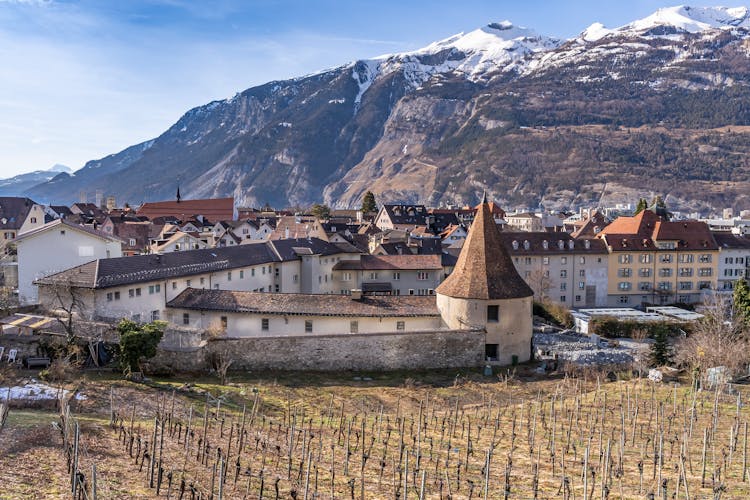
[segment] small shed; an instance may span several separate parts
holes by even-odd
[[[50,333],[63,333],[63,328],[58,319],[51,317],[17,313],[10,316],[0,319],[0,328],[2,328],[2,334],[11,335],[29,336],[43,332]]]

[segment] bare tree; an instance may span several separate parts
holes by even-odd
[[[538,301],[543,301],[547,299],[551,286],[551,281],[548,270],[536,269],[538,270],[533,271],[527,281],[527,284],[531,287],[534,292],[535,298]]]
[[[85,309],[85,302],[81,290],[66,280],[58,280],[45,285],[49,300],[48,307],[50,313],[53,314],[66,333],[69,342],[76,338],[77,320],[83,316]]]
[[[730,313],[731,305],[725,300],[719,297],[713,297],[706,302],[703,312],[704,316],[700,321],[695,323],[689,335],[678,342],[675,351],[675,361],[680,365],[691,368],[695,376],[705,379],[707,369],[720,366],[726,367],[730,374],[736,375],[744,371],[750,360],[750,340],[742,322]]]

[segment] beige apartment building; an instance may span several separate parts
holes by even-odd
[[[608,305],[613,306],[636,306],[645,304],[688,303],[700,303],[706,294],[716,289],[719,257],[719,248],[707,224],[697,221],[670,221],[650,210],[645,210],[632,217],[619,217],[597,235],[605,241],[610,254],[608,277]]]

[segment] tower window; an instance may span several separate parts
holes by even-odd
[[[499,306],[497,305],[488,305],[487,308],[487,322],[493,322],[495,323],[499,321]]]

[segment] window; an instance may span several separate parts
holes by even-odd
[[[689,277],[693,276],[693,268],[680,268],[679,271],[679,276],[684,277]]]
[[[190,317],[189,313],[183,313],[183,315],[182,320],[184,325],[189,325],[190,323]]]
[[[308,333],[312,333],[313,331],[313,324],[312,320],[305,320],[305,324],[304,322],[305,328],[305,332]]]
[[[650,263],[651,261],[651,254],[641,254],[639,257],[639,262],[643,264]]]
[[[296,274],[294,275],[293,276],[293,283],[298,283],[299,279],[299,278],[297,274]]]
[[[702,281],[698,282],[698,289],[702,290],[711,288],[711,286],[710,282],[706,281]]]
[[[562,278],[566,278],[567,276],[567,270],[561,270],[560,273],[560,277]]]
[[[542,258],[543,264],[545,265],[549,265],[549,257],[546,257],[546,256]]]
[[[358,333],[358,321],[350,321],[350,333]]]
[[[679,282],[679,289],[682,290],[691,290],[693,286],[693,283],[689,281],[683,281]]]
[[[733,264],[733,257],[726,257],[725,259],[725,263],[728,264]]]
[[[640,268],[639,271],[639,276],[642,277],[650,277],[651,275],[651,269],[649,268]]]
[[[627,282],[619,282],[618,285],[618,289],[623,291],[630,290],[631,288],[631,283]]]
[[[485,344],[485,359],[489,361],[498,360],[498,344]]]
[[[404,331],[405,329],[405,321],[397,321],[396,323],[396,327],[397,331]]]
[[[278,293],[279,293],[280,289],[279,285],[277,283],[275,286],[275,292]]]
[[[487,322],[491,322],[494,323],[499,322],[499,306],[497,305],[488,305],[487,308]]]
[[[417,279],[420,280],[428,280],[429,278],[429,273],[425,271],[418,271],[417,274]]]
[[[585,287],[585,282],[583,281],[579,281],[578,286],[579,289],[584,289]]]
[[[255,275],[255,268],[252,268],[251,271],[251,277],[254,277]]]
[[[228,325],[228,317],[226,316],[221,316],[220,319],[220,324],[222,329],[225,330],[227,329]]]
[[[622,304],[627,304],[629,301],[629,297],[627,296],[620,296],[618,300],[619,303]]]
[[[668,277],[672,276],[672,269],[670,268],[663,268],[659,269],[659,276],[662,277]]]
[[[175,290],[177,289],[177,283],[178,282],[174,281],[172,283],[172,289]]]
[[[618,256],[618,263],[623,264],[628,264],[632,263],[632,255],[626,254],[622,254]]]
[[[112,294],[111,292],[106,294],[107,301],[112,301],[113,299],[113,292]]]
[[[583,256],[582,255],[579,259],[579,263],[581,264],[585,264],[585,257]]]
[[[658,289],[663,291],[670,290],[671,288],[671,282],[663,281],[662,281],[658,283]]]
[[[580,269],[582,270],[579,270],[579,277],[583,278],[584,276],[585,278],[586,273],[584,269]]]
[[[135,296],[135,292],[134,289],[130,289],[129,288],[128,293],[129,298],[133,298]]]
[[[525,260],[525,264],[527,265],[531,265],[532,263],[532,258],[530,257],[526,257]]]
[[[199,281],[200,285],[204,285],[205,282],[205,278],[203,277],[201,277]]]
[[[673,259],[672,258],[672,254],[665,254],[660,256],[660,262],[663,263],[671,263]]]
[[[561,257],[561,264],[565,265],[566,263],[567,265],[567,257]]]
[[[711,254],[701,254],[699,257],[699,262],[702,263],[708,263],[712,262],[712,258]]]
[[[37,218],[35,217],[31,217],[30,219],[30,223],[32,223],[32,224],[37,222]]]
[[[651,289],[651,283],[647,282],[640,282],[638,288],[642,291],[647,291]]]
[[[691,254],[681,254],[678,259],[680,263],[690,263],[694,262],[694,256]]]
[[[280,276],[279,275],[279,268],[277,268],[279,267],[275,268],[274,272],[276,277]]]
[[[658,242],[657,245],[659,249],[675,249],[676,247],[676,242]]]
[[[120,300],[120,296],[121,296],[119,291],[115,291],[117,292],[114,292],[114,300]]]
[[[703,277],[712,275],[712,268],[700,268],[699,271],[699,276],[703,276]]]
[[[580,295],[576,295],[575,297],[575,301],[578,302],[580,302],[582,300],[582,296]]]
[[[393,280],[400,280],[400,272],[393,272]]]
[[[231,271],[227,273],[227,281],[231,281],[232,279],[232,273]]]
[[[140,297],[141,296],[141,292],[142,292],[141,288],[137,288],[136,287],[135,292],[136,297]]]
[[[560,301],[561,303],[565,303],[567,301],[567,297],[565,295],[561,295],[563,296],[560,296]]]
[[[219,288],[219,284],[214,284],[214,289],[218,290]]]
[[[409,295],[414,295],[414,289],[409,289]]]
[[[153,294],[155,293],[155,289],[154,285],[149,285],[148,288],[149,294]]]
[[[244,270],[240,270],[239,273],[239,277],[240,279],[244,279]]]
[[[618,277],[631,277],[632,273],[632,269],[630,268],[620,268],[618,271]]]
[[[190,287],[191,285],[191,280],[189,279],[187,280],[186,281],[186,287]]]
[[[264,274],[266,274],[266,269],[264,266],[262,269],[262,274],[266,275]]]
[[[378,273],[376,272],[370,272],[369,275],[369,279],[377,279],[378,277]]]
[[[151,322],[160,320],[160,311],[158,310],[154,310],[152,311],[151,312]]]
[[[567,283],[564,282],[560,284],[560,290],[563,291],[561,290],[566,290],[567,288]]]

